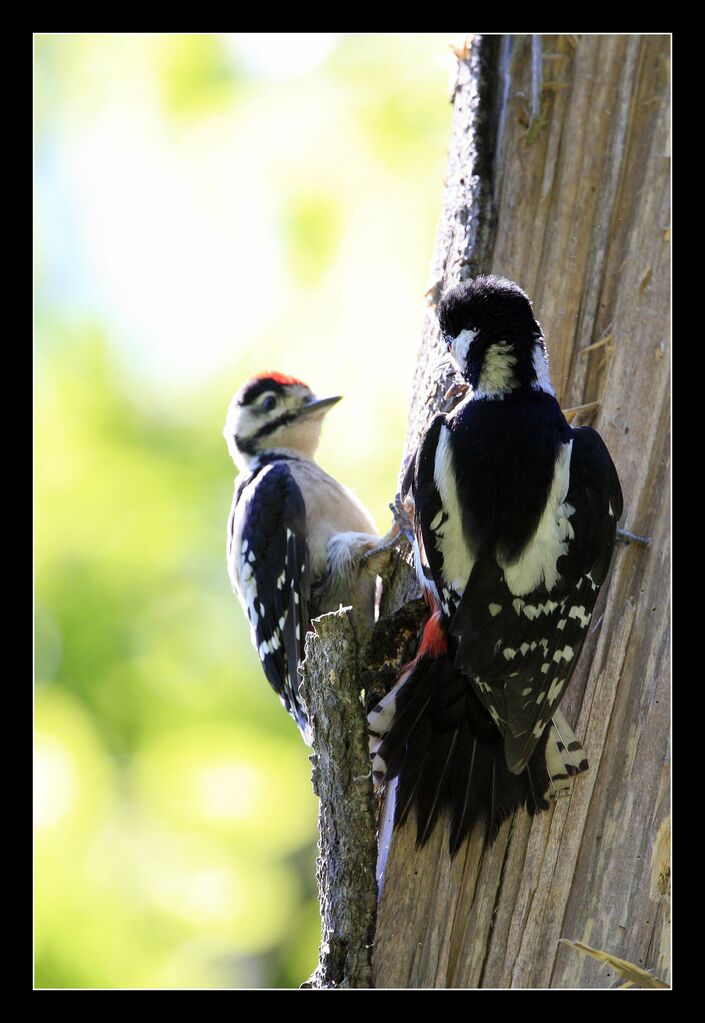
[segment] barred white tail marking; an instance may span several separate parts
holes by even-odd
[[[558,710],[554,712],[550,728],[548,741],[546,747],[546,765],[550,782],[549,791],[545,793],[546,798],[551,797],[555,799],[565,797],[571,794],[574,776],[589,768],[585,751],[573,732],[563,714]]]
[[[582,745],[575,735],[560,709],[553,712],[552,725],[558,734],[559,740],[559,745],[567,771],[571,774],[583,773],[589,766],[586,753]]]
[[[392,723],[396,709],[396,697],[401,687],[407,680],[410,672],[405,672],[399,680],[380,702],[376,704],[368,714],[369,751],[372,762],[373,783],[377,786],[381,785],[386,775],[386,765],[378,751]]]

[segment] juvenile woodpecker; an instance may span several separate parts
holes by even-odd
[[[232,585],[249,620],[253,644],[259,655],[266,677],[310,745],[310,729],[299,695],[298,666],[304,655],[304,640],[312,617],[352,604],[358,631],[364,633],[374,621],[375,575],[360,568],[364,555],[380,542],[370,515],[352,491],[341,485],[314,461],[324,416],[341,397],[318,398],[302,380],[276,372],[264,372],[249,380],[234,396],[227,414],[224,435],[232,458],[239,470],[227,531],[227,564]]]
[[[609,569],[622,502],[619,479],[608,450],[596,431],[588,427],[572,429],[563,415],[551,385],[544,338],[528,297],[513,281],[485,275],[453,287],[438,304],[439,325],[452,358],[468,389],[453,412],[436,416],[424,434],[405,477],[401,495],[410,513],[416,570],[432,610],[416,661],[369,716],[374,774],[378,782],[396,780],[395,824],[415,808],[419,843],[428,838],[442,809],[451,815],[450,845],[453,853],[476,824],[484,826],[487,843],[493,840],[503,820],[522,805],[532,814],[549,806],[549,797],[569,793],[574,775],[588,767],[586,755],[558,708],[586,637],[597,596]]]

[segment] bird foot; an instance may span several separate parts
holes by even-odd
[[[411,516],[413,509],[413,503],[409,501],[406,504],[402,499],[401,494],[397,493],[393,503],[389,505],[393,518],[397,531],[413,546],[414,540],[414,531]]]
[[[360,559],[360,565],[367,570],[377,575],[383,575],[389,572],[393,553],[404,540],[395,521],[388,533],[375,542],[370,544],[369,548]]]

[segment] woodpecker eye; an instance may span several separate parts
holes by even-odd
[[[261,403],[261,409],[266,412],[272,410],[275,406],[277,400],[275,396],[270,395],[265,398]]]

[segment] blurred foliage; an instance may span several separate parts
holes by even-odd
[[[176,988],[298,986],[315,967],[319,928],[315,889],[315,802],[306,747],[260,671],[244,617],[231,593],[223,559],[233,476],[221,434],[228,398],[247,375],[264,367],[296,372],[321,392],[344,390],[347,397],[324,431],[320,462],[358,491],[384,530],[395,487],[440,189],[450,112],[445,91],[447,36],[249,37],[108,34],[35,37],[36,168],[36,454],[35,949],[37,987]]]

